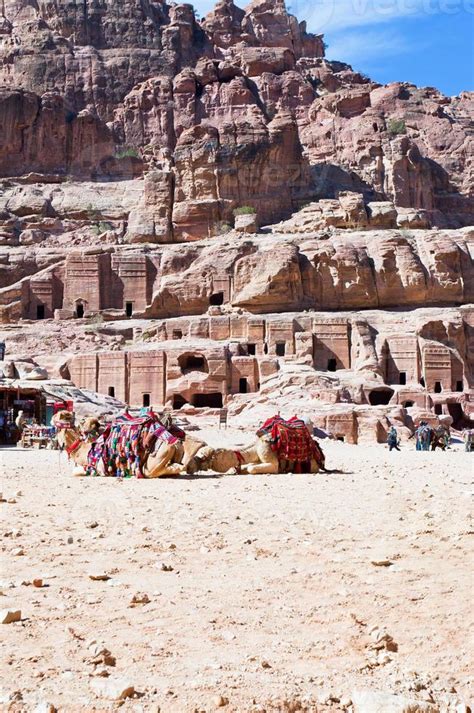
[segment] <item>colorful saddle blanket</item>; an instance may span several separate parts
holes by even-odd
[[[278,415],[266,421],[261,430],[270,434],[272,449],[277,452],[280,460],[285,460],[293,462],[300,466],[303,463],[308,463],[314,459],[320,467],[324,467],[325,459],[324,455],[319,445],[312,437],[304,421],[295,417],[286,421]]]
[[[127,413],[117,418],[92,445],[88,457],[88,475],[95,475],[103,474],[111,476],[144,478],[143,467],[145,459],[155,448],[158,441],[173,444],[185,438],[185,433],[175,426],[171,426],[167,429],[159,420],[156,414],[151,412],[147,416],[136,418]]]

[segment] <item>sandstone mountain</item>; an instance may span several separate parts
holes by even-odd
[[[317,397],[306,407],[312,414],[323,402],[340,403],[352,422],[334,431],[357,441],[355,405],[413,407],[450,416],[460,428],[472,411],[473,273],[473,95],[466,92],[455,98],[402,82],[381,86],[343,63],[325,60],[325,42],[288,12],[282,0],[255,0],[243,10],[231,0],[222,0],[201,20],[189,5],[152,0],[2,0],[0,11],[0,317],[8,324],[7,341],[16,355],[41,357],[45,350],[28,320],[44,319],[42,334],[62,363],[62,373],[77,384],[141,404],[227,405],[238,412],[253,392],[269,404],[272,389],[288,393],[284,373],[296,361],[291,383],[314,379]],[[74,335],[62,345],[59,333],[75,317]],[[112,358],[109,352],[111,333],[105,322],[117,324]],[[368,411],[359,418],[375,422],[380,411]],[[334,370],[346,372],[337,383],[326,376]],[[376,311],[383,309],[399,316],[380,320]],[[96,342],[84,338],[93,320]],[[143,334],[160,343],[153,352]],[[396,417],[409,426],[410,413]]]

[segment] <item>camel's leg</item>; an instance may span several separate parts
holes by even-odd
[[[181,464],[170,464],[159,470],[155,469],[152,471],[146,473],[146,477],[152,479],[161,477],[185,475],[186,471]]]
[[[313,459],[311,462],[310,473],[313,474],[317,474],[320,472],[320,468],[317,462]]]
[[[149,456],[144,468],[144,476],[150,478],[154,478],[169,475],[178,475],[185,474],[182,464],[173,462],[175,459],[177,452],[175,445],[162,444],[154,455]]]
[[[255,464],[248,465],[243,467],[247,472],[249,474],[278,474],[279,470],[278,460],[277,462],[271,462]]]

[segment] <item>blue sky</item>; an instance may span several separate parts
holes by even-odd
[[[382,83],[393,81],[407,81],[423,86],[436,86],[448,95],[454,95],[465,89],[474,89],[474,0],[287,0],[287,8],[301,20],[307,20],[309,30],[324,34],[328,45],[327,58],[344,61]],[[213,0],[195,0],[194,5],[202,16],[214,6]],[[245,7],[246,2],[237,3],[241,7]]]

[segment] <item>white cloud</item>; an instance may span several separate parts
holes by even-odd
[[[292,13],[301,19],[306,19],[310,30],[314,32],[332,32],[355,27],[368,26],[387,22],[402,18],[438,14],[447,4],[448,0],[288,0]],[[449,0],[453,11],[459,11],[463,9],[464,0]]]
[[[430,16],[442,13],[450,15],[462,12],[469,12],[471,0],[286,0],[288,9],[301,20],[307,20],[309,29],[314,32],[332,32],[354,27],[367,26],[392,21],[399,18],[414,17],[423,15]],[[214,0],[195,0],[194,5],[200,14],[204,15],[215,6]],[[235,3],[241,7],[246,7],[249,3],[244,1]]]
[[[409,51],[411,45],[404,36],[391,30],[387,31],[380,29],[370,31],[353,30],[338,32],[331,36],[327,53],[328,59],[342,61],[352,65],[356,70],[362,65],[367,66],[383,58],[397,55]]]

